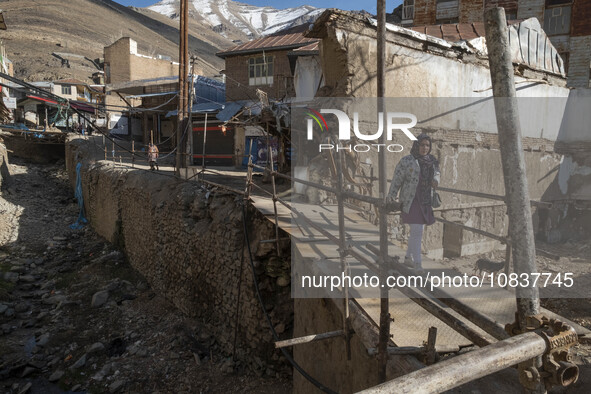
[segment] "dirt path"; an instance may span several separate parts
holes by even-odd
[[[78,231],[70,228],[78,216],[78,208],[68,184],[63,165],[38,166],[11,160],[12,180],[0,196],[0,391],[12,393],[111,392],[255,392],[259,393],[286,392],[291,391],[291,377],[271,370],[257,370],[256,366],[243,364],[220,352],[214,337],[201,330],[199,322],[182,316],[172,305],[152,291],[144,279],[128,265],[123,255],[99,237],[88,227]]]

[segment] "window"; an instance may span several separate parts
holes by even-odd
[[[544,12],[544,30],[550,37],[551,35],[570,34],[571,7],[570,0],[567,4],[561,5],[560,0],[548,0],[547,7]]]
[[[72,94],[71,87],[72,86],[68,86],[62,85],[61,87],[61,91],[63,95],[70,95]]]
[[[261,56],[259,57],[254,57],[249,59],[249,85],[273,85],[274,65],[274,56]]]
[[[404,0],[403,4],[402,13],[402,20],[412,20],[414,17],[414,4],[415,0]]]

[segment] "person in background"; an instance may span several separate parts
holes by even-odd
[[[150,165],[150,170],[152,170],[153,171],[156,167],[156,170],[159,170],[158,163],[157,165],[157,160],[159,155],[159,151],[156,145],[152,143],[150,143],[148,149],[148,161]]]
[[[401,214],[402,222],[410,225],[410,232],[405,260],[405,264],[417,270],[422,270],[421,245],[424,226],[433,224],[435,220],[432,207],[433,189],[438,186],[440,179],[439,163],[434,156],[430,154],[432,146],[432,142],[429,136],[421,133],[413,143],[411,154],[402,158],[396,167],[387,198],[387,203],[393,204],[397,196],[401,206]]]

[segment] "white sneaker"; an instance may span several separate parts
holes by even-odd
[[[410,268],[414,268],[414,263],[412,257],[408,256],[405,256],[404,261],[404,265]]]

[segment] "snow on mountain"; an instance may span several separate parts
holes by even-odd
[[[222,32],[226,28],[230,26],[238,29],[250,37],[254,37],[271,34],[280,30],[305,23],[309,23],[325,10],[307,6],[303,6],[279,10],[272,7],[258,7],[230,0],[189,0],[193,7],[190,6],[189,11],[192,16],[209,24],[214,30]],[[149,9],[175,19],[179,17],[179,0],[163,0],[149,7]]]

